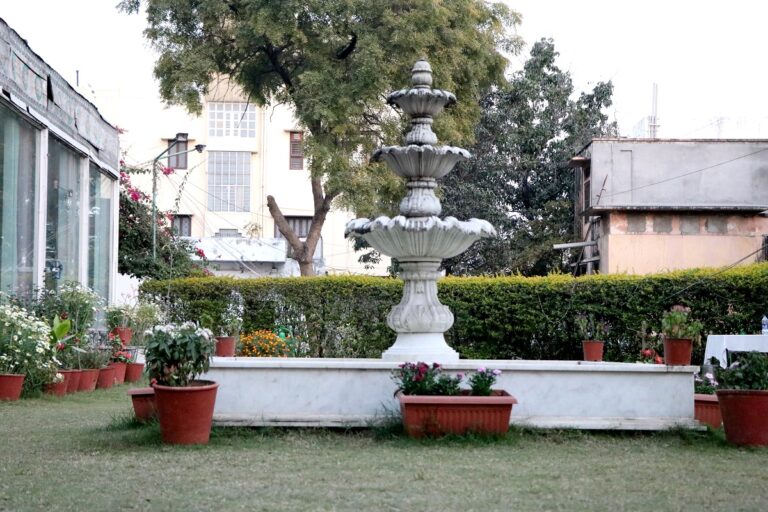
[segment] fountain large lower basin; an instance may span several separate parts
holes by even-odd
[[[660,430],[678,426],[689,428],[696,427],[693,404],[693,373],[699,369],[693,366],[671,366],[629,363],[562,361],[461,360],[457,363],[443,365],[448,372],[467,372],[481,367],[501,369],[502,373],[495,387],[506,390],[517,398],[511,420],[511,424],[549,428],[644,430]],[[213,358],[210,370],[202,378],[216,381],[220,384],[214,414],[215,424],[222,425],[339,427],[344,426],[370,426],[399,414],[391,372],[399,363],[370,359],[235,358]]]

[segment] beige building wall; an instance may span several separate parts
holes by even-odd
[[[600,258],[600,272],[607,273],[647,274],[679,269],[726,266],[745,258],[740,264],[753,263],[760,257],[764,234],[768,234],[768,218],[757,215],[734,215],[690,212],[673,214],[668,212],[612,212],[602,216],[602,232],[599,240]]]
[[[188,133],[190,150],[195,144],[205,144],[207,149],[201,154],[194,152],[188,153],[188,166],[168,176],[158,174],[158,206],[161,210],[174,211],[178,202],[178,214],[192,216],[191,236],[199,238],[212,237],[221,229],[235,229],[246,236],[246,225],[259,225],[259,238],[274,238],[276,234],[274,222],[267,208],[266,196],[274,196],[284,215],[310,217],[314,214],[309,172],[305,170],[290,170],[290,132],[301,130],[290,109],[283,105],[263,108],[252,106],[256,115],[255,137],[218,137],[209,135],[209,102],[244,102],[239,89],[222,80],[205,99],[200,117],[190,115],[180,107],[163,106],[156,100],[116,96],[114,100],[129,101],[113,107],[121,116],[118,124],[124,131],[120,141],[127,164],[150,166],[152,158],[161,153],[178,133]],[[250,151],[250,212],[222,212],[208,210],[208,159],[211,151]],[[345,224],[355,216],[347,211],[331,210],[322,230],[322,255],[328,274],[386,274],[389,257],[370,271],[356,261],[361,254],[353,252],[351,242],[344,238]],[[133,183],[150,195],[153,181],[149,175],[132,177]],[[168,161],[165,156],[160,162],[167,166]]]

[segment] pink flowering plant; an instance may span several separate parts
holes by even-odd
[[[462,372],[452,375],[443,372],[442,367],[437,363],[430,364],[423,362],[407,362],[400,365],[392,374],[393,379],[398,385],[397,390],[405,395],[419,395],[450,396],[459,395],[463,391],[460,386],[465,376]],[[476,396],[487,396],[491,394],[491,388],[500,374],[500,370],[480,368],[468,378],[470,387],[469,394]]]
[[[492,387],[495,383],[497,378],[501,373],[501,371],[497,369],[490,369],[481,367],[469,378],[469,382],[471,389],[471,394],[474,396],[490,396],[492,393]]]

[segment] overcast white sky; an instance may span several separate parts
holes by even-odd
[[[766,51],[768,47],[768,2],[733,0],[729,2],[652,0],[637,2],[601,0],[507,0],[508,4],[524,16],[518,32],[529,45],[542,37],[552,37],[561,55],[559,65],[572,73],[577,88],[584,89],[601,80],[613,80],[615,87],[613,112],[623,135],[633,135],[634,126],[650,113],[652,84],[658,83],[660,137],[768,137],[768,104],[765,100],[766,82]],[[135,102],[157,93],[151,74],[155,56],[141,36],[144,19],[119,13],[114,7],[118,0],[0,0],[0,16],[27,41],[33,49],[74,85],[76,69],[80,71],[80,85],[88,84],[95,92],[95,101],[110,122],[121,126],[119,111],[99,103],[99,98],[118,97],[123,102]],[[513,59],[511,67],[519,69],[528,49]]]

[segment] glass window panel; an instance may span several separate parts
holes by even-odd
[[[102,172],[95,164],[91,163],[89,169],[89,238],[88,242],[89,250],[88,285],[105,300],[109,298],[109,280],[111,264],[112,228],[112,211],[113,205],[112,192],[116,182]]]
[[[46,286],[56,289],[58,281],[78,281],[80,260],[79,249],[80,239],[81,189],[80,156],[53,137],[49,135],[48,152],[46,246]]]
[[[251,156],[249,152],[230,152],[210,151],[208,155],[208,189],[209,193],[208,206],[209,211],[223,211],[244,212],[250,210],[250,160]]]
[[[2,189],[0,193],[0,289],[5,292],[25,294],[31,293],[34,287],[36,182],[37,176],[37,130],[10,109],[0,104],[0,185]]]

